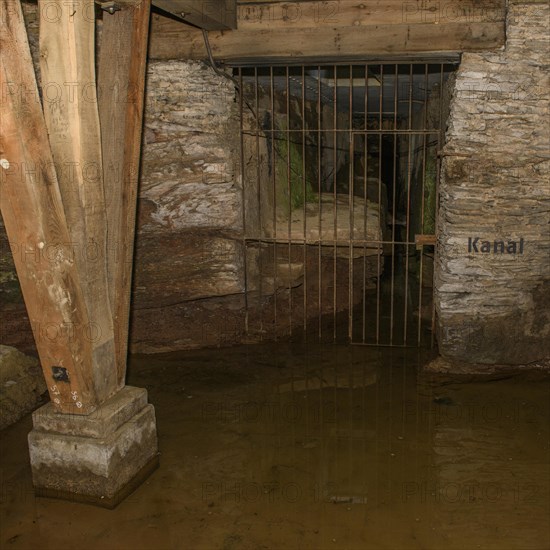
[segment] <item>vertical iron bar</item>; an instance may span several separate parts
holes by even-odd
[[[248,291],[248,272],[247,249],[247,236],[245,203],[246,194],[245,190],[246,184],[246,174],[244,156],[244,132],[243,109],[243,96],[244,92],[243,88],[242,69],[238,68],[239,84],[239,100],[240,122],[240,152],[242,199],[243,206],[242,210],[243,240],[242,244],[243,248],[244,276],[244,293],[245,317],[244,319],[246,336],[249,334],[249,314]]]
[[[379,140],[378,163],[378,189],[379,197],[381,196],[382,188],[382,159],[381,155],[382,151],[382,134],[383,124],[382,120],[384,88],[384,70],[383,65],[380,65],[380,83],[379,106]],[[376,321],[376,344],[380,344],[380,321],[381,277],[380,278],[381,263],[380,254],[378,254],[377,273],[377,288],[376,311],[377,318]],[[381,221],[381,201],[378,202],[378,220]]]
[[[288,271],[287,275],[288,279],[288,299],[289,321],[289,336],[292,337],[292,296],[291,273],[291,254],[292,240],[291,235],[292,211],[291,160],[290,150],[291,148],[290,115],[290,83],[289,66],[286,66],[286,108],[287,122],[286,126],[287,172],[288,198]]]
[[[321,176],[322,164],[321,160],[322,150],[322,142],[324,135],[321,129],[322,120],[321,113],[322,106],[321,99],[321,67],[318,65],[318,89],[317,108],[318,130],[317,134],[318,138],[318,164],[317,168],[318,176],[318,223],[319,227],[318,238],[318,318],[319,343],[322,339],[322,274],[322,246],[321,242],[322,236],[322,187]]]
[[[421,193],[422,193],[420,211],[420,232],[424,235],[424,218],[425,202],[424,198],[426,179],[426,156],[430,134],[422,134],[422,170]],[[418,329],[416,341],[417,345],[419,346],[422,339],[422,289],[424,273],[423,274],[424,262],[424,244],[420,248],[420,272],[418,280]],[[426,129],[426,125],[424,122],[424,130]]]
[[[366,338],[366,273],[367,263],[366,259],[368,234],[368,180],[368,134],[364,133],[363,166],[363,183],[364,213],[363,236],[364,243],[363,248],[363,256],[362,260],[363,266],[362,289],[362,342],[364,345]],[[364,126],[365,132],[368,128],[368,77],[369,67],[367,63],[365,66],[365,87],[364,110]]]
[[[273,283],[274,330],[275,341],[277,341],[278,328],[277,321],[277,295],[278,291],[277,268],[277,205],[276,194],[277,184],[276,177],[278,156],[275,146],[275,141],[277,138],[275,131],[275,107],[274,76],[273,67],[270,67],[270,73],[271,127],[271,153],[272,165],[271,169],[273,198]]]
[[[333,116],[333,202],[334,241],[333,254],[333,341],[336,342],[336,313],[337,287],[336,280],[337,272],[336,268],[337,264],[337,177],[337,156],[338,134],[337,130],[338,126],[337,105],[338,81],[337,70],[337,66],[333,65],[333,72],[334,80],[333,107],[334,111]]]
[[[404,346],[407,342],[408,310],[408,295],[409,287],[408,283],[409,273],[409,252],[410,226],[410,211],[411,179],[411,147],[414,142],[414,135],[409,133],[407,142],[408,146],[407,153],[407,178],[406,211],[405,252],[405,282],[404,305],[403,341]],[[409,93],[409,108],[408,106],[409,127],[412,131],[412,112],[413,90],[413,66],[411,63],[410,70]]]
[[[262,256],[262,221],[261,212],[262,208],[261,197],[261,186],[260,155],[260,128],[258,72],[258,67],[254,67],[255,116],[255,134],[256,156],[255,162],[256,166],[256,185],[258,208],[258,229],[259,233],[258,262],[258,282],[259,302],[260,306],[259,310],[260,320],[260,340],[262,341],[264,337],[263,323],[264,315],[263,306],[261,308],[263,291]]]
[[[395,231],[396,222],[395,218],[397,210],[396,208],[397,192],[397,135],[394,133],[392,137],[393,139],[392,169],[393,205],[393,220],[392,251],[391,276],[390,295],[390,345],[393,344],[393,332],[395,299],[395,256],[396,252]],[[393,93],[393,130],[397,130],[397,91],[399,67],[397,64],[395,67],[395,75]]]
[[[348,326],[348,338],[351,343],[353,336],[353,319],[354,275],[353,267],[354,251],[353,243],[354,235],[354,168],[355,152],[354,148],[353,131],[353,65],[349,66],[349,78],[350,82],[349,89],[349,136],[348,140],[349,156],[349,165],[348,170],[350,183],[348,192],[349,200],[349,217],[350,221],[349,240],[349,251],[350,255],[349,262],[349,286],[348,293],[349,297]]]
[[[424,133],[422,135],[422,164],[421,187],[421,197],[420,230],[421,234],[425,233],[424,223],[425,217],[425,186],[426,174],[427,148],[430,136]],[[422,337],[422,317],[423,295],[423,284],[424,246],[420,246],[420,252],[418,304],[418,318],[417,345],[420,346]],[[425,91],[424,104],[424,113],[422,130],[428,130],[428,121],[427,123],[429,77],[428,64],[425,64],[425,82],[424,87]]]
[[[443,116],[443,104],[444,65],[443,62],[440,66],[439,107],[438,136],[437,151],[441,151],[445,138],[444,133],[446,129],[444,125]],[[439,207],[439,183],[441,175],[441,159],[436,159],[437,172],[435,186],[436,205],[435,208],[435,227],[436,243],[434,247],[434,258],[433,262],[434,266],[434,274],[438,260],[439,253],[438,250],[438,235]],[[431,340],[431,347],[433,347],[435,343],[436,317],[435,301],[433,297],[433,281],[432,283],[432,299]]]
[[[303,205],[303,236],[304,240],[303,257],[303,321],[304,341],[307,341],[307,286],[308,282],[307,273],[307,233],[306,210],[306,132],[302,132],[302,171]],[[305,81],[305,68],[302,64],[302,126],[305,131],[306,127],[306,110],[305,106],[306,102]]]
[[[420,184],[421,188],[420,227],[420,233],[424,234],[425,199],[424,196],[426,189],[426,170],[427,150],[430,139],[428,134],[423,133],[421,137],[422,141],[422,175]],[[424,245],[419,247],[420,253],[420,260],[418,268],[420,271],[418,278],[418,297],[417,301],[418,313],[417,317],[418,326],[416,340],[418,347],[422,339],[422,295],[424,280]],[[426,100],[424,107],[424,117],[421,130],[428,130],[428,101]],[[428,80],[426,81],[426,95],[428,92]],[[415,160],[418,153],[415,151],[413,158]],[[427,73],[428,68],[426,64],[426,78],[428,79]],[[417,180],[414,184],[418,185]]]

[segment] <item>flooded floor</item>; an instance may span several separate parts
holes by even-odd
[[[322,549],[455,550],[476,549],[550,549],[550,377],[545,373],[504,374],[473,378],[421,373],[419,367],[426,359],[417,351],[351,346],[310,346],[282,344],[195,351],[161,356],[132,358],[128,384],[147,388],[157,413],[161,467],[119,507],[112,511],[75,503],[33,497],[26,439],[32,423],[29,416],[0,434],[1,458],[0,548],[29,549]]]

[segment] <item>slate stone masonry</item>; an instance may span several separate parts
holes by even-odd
[[[492,53],[464,53],[457,75],[443,154],[439,217],[439,256],[436,270],[435,295],[438,318],[438,341],[442,356],[472,363],[495,363],[522,364],[537,361],[550,355],[550,129],[549,110],[550,88],[550,7],[547,3],[509,2],[507,17],[507,40],[504,50]],[[504,254],[476,252],[468,238],[491,241],[522,242],[521,252]]]

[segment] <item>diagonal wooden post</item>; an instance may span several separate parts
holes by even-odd
[[[94,0],[39,0],[40,18],[40,60],[44,113],[70,235],[77,251],[76,263],[89,316],[96,326],[96,340],[92,343],[93,363],[92,368],[94,385],[98,398],[102,402],[118,391],[113,323],[109,298],[107,276],[107,221],[103,179],[100,130],[95,75],[95,11]]]
[[[112,14],[104,13],[98,77],[99,109],[102,137],[103,170],[107,207],[108,251],[107,255],[109,291],[114,323],[118,386],[124,385],[127,358],[129,317],[139,169],[149,20],[151,0],[136,0],[121,4],[121,10]]]
[[[78,251],[71,241],[49,144],[20,4],[11,0],[0,0],[2,27],[0,31],[0,206],[46,381],[52,401],[60,412],[86,414],[94,410],[99,403],[92,372],[96,334],[91,323],[83,293],[77,263]]]
[[[46,24],[41,33],[42,87],[45,116],[42,110],[19,0],[0,0],[0,90],[2,94],[0,105],[0,205],[52,401],[33,413],[33,428],[28,437],[33,484],[38,495],[90,502],[112,508],[158,466],[156,423],[153,405],[148,404],[146,390],[120,386],[115,362],[113,322],[107,278],[106,216],[93,58],[93,0],[70,3],[54,0],[49,5],[59,7],[58,13],[69,17],[69,23],[53,19],[51,29]],[[143,83],[136,116],[129,106],[124,121],[124,160],[137,165],[140,129],[131,122],[141,118]],[[135,209],[130,207],[122,186],[120,229],[124,230]],[[71,93],[50,101],[44,85],[70,85]],[[90,8],[88,21],[78,10],[84,6]],[[90,337],[87,331],[92,323],[99,329]],[[139,75],[143,68],[135,66],[132,74]],[[82,413],[88,417],[59,413]],[[65,338],[60,338],[57,332],[63,329]]]

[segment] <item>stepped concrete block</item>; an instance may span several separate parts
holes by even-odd
[[[109,508],[113,508],[136,488],[158,465],[158,455],[155,413],[152,405],[148,404],[146,390],[127,386],[88,416],[60,414],[55,411],[50,402],[33,413],[33,429],[28,436],[33,482],[37,496],[51,497],[90,503]]]

